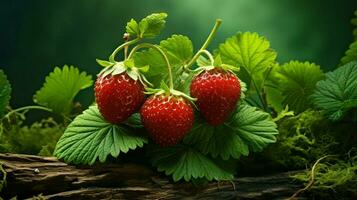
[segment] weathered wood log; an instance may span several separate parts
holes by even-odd
[[[99,164],[91,167],[85,166],[74,166],[63,163],[52,157],[44,157],[15,154],[0,154],[0,161],[7,175],[7,183],[0,196],[6,199],[16,196],[20,199],[29,198],[40,194],[47,199],[285,199],[290,196],[303,185],[293,182],[288,173],[283,173],[257,177],[240,177],[231,182],[210,183],[204,187],[199,188],[195,187],[188,183],[174,183],[164,176],[160,176],[151,169],[143,165],[133,164]]]

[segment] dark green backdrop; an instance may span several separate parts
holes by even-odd
[[[336,66],[352,39],[351,33],[352,29],[349,21],[357,7],[357,1],[351,0],[242,0],[129,0],[125,1],[115,0],[64,0],[60,1],[30,0],[9,0],[0,2],[0,68],[4,69],[13,86],[13,97],[11,103],[15,107],[31,104],[32,96],[36,90],[40,88],[45,76],[56,66],[61,66],[65,64],[72,64],[95,75],[99,68],[95,62],[95,58],[106,58],[121,40],[125,24],[130,18],[140,18],[152,12],[164,11],[169,14],[167,26],[160,39],[164,39],[174,33],[185,34],[192,39],[196,48],[201,45],[214,22],[215,18],[221,18],[223,23],[215,40],[210,47],[212,49],[220,42],[239,31],[255,31],[271,40],[271,46],[278,51],[278,62],[285,62],[292,59],[313,61],[319,64],[326,70],[330,69]],[[89,102],[93,100],[92,90],[81,95],[82,100]]]

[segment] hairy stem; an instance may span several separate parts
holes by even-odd
[[[126,47],[130,47],[129,46],[138,42],[142,39],[139,38],[138,38],[131,40],[122,44],[116,48],[110,56],[109,59],[110,62],[115,62],[115,57],[119,51]]]
[[[204,43],[200,49],[194,56],[190,61],[185,67],[186,68],[190,68],[195,62],[199,57],[200,55],[200,51],[205,50],[211,42],[217,31],[222,22],[220,19],[217,19],[215,24],[209,35]]]
[[[127,44],[124,48],[124,59],[126,60],[127,59],[129,46]],[[129,40],[130,35],[128,33],[124,33],[123,38],[125,42],[128,42]]]
[[[44,110],[49,112],[53,112],[51,111],[53,110],[46,107],[40,106],[26,106],[24,107],[18,108],[11,111],[6,114],[0,121],[10,116],[14,113],[20,112],[21,111],[35,109],[40,110]]]
[[[134,47],[130,53],[128,57],[129,60],[134,54],[134,53],[140,49],[145,48],[152,48],[159,52],[161,54],[165,61],[168,68],[169,78],[169,87],[171,91],[173,88],[173,81],[172,68],[171,66],[168,58],[164,51],[159,47],[161,46],[151,44],[149,43],[143,43]]]

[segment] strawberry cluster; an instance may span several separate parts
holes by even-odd
[[[119,124],[125,122],[133,113],[140,112],[141,121],[153,141],[162,147],[166,147],[178,144],[192,128],[194,123],[195,112],[200,113],[209,125],[218,126],[224,123],[233,111],[240,97],[241,87],[239,80],[233,71],[234,67],[222,64],[219,55],[215,60],[211,54],[203,46],[196,54],[188,64],[182,67],[182,73],[194,73],[190,86],[190,96],[180,91],[174,89],[173,79],[170,62],[166,54],[159,46],[146,43],[139,44],[132,49],[128,57],[127,54],[128,47],[145,34],[138,29],[136,30],[137,24],[127,24],[134,28],[128,29],[137,35],[138,39],[126,42],[114,51],[109,61],[100,61],[106,68],[99,73],[95,86],[95,95],[98,108],[104,119],[113,124]],[[138,68],[131,57],[139,48],[150,48],[160,53],[167,65],[169,78],[170,82],[168,87],[163,80],[160,88],[156,89],[151,88],[152,84],[145,79],[144,72],[150,69],[147,67]],[[194,70],[189,69],[196,61],[201,54],[206,54],[211,62],[205,66],[200,67]],[[115,55],[121,48],[125,48],[125,60],[117,63],[114,59]],[[214,34],[220,23],[219,19],[206,41],[211,41]],[[145,99],[145,94],[151,95]],[[209,42],[205,42],[206,47]],[[150,66],[150,68],[155,68],[155,66]]]
[[[240,84],[236,75],[230,71],[225,70],[219,67],[215,67],[214,69],[204,70],[199,73],[193,78],[190,88],[190,94],[196,101],[194,102],[179,93],[175,95],[171,91],[163,92],[160,90],[150,96],[145,101],[144,96],[144,84],[137,80],[132,79],[126,72],[114,75],[109,74],[105,76],[99,75],[95,84],[95,96],[98,107],[103,117],[109,122],[116,124],[124,122],[129,116],[140,110],[141,119],[144,126],[149,133],[154,142],[163,147],[174,145],[180,142],[193,126],[194,120],[194,108],[193,104],[196,104],[198,110],[210,125],[217,126],[223,123],[229,116],[234,109],[240,96]]]

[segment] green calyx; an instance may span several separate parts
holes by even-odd
[[[183,92],[179,91],[169,87],[166,83],[162,81],[160,85],[160,88],[146,88],[146,90],[145,94],[154,95],[164,95],[169,97],[172,96],[178,97],[182,97],[188,100],[193,103],[193,102],[197,100],[197,99],[192,97],[188,95]]]
[[[214,58],[213,57],[209,51],[205,50],[202,50],[198,52],[200,54],[204,54],[210,59],[208,60],[203,57],[200,58],[199,63],[202,65],[194,70],[193,71],[197,74],[199,74],[203,72],[203,71],[207,71],[215,69],[221,69],[225,71],[229,71],[233,73],[239,71],[240,69],[239,67],[235,67],[235,66],[223,63],[219,54]]]
[[[106,67],[97,75],[100,76],[105,77],[109,75],[115,76],[116,75],[126,72],[130,78],[131,78],[136,81],[139,80],[145,87],[148,85],[152,86],[152,85],[145,77],[142,73],[144,73],[148,71],[149,70],[149,66],[148,65],[141,67],[135,67],[135,64],[133,59],[129,59],[119,62],[113,61],[115,62],[106,61],[97,59],[98,64],[104,67]]]

